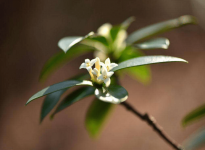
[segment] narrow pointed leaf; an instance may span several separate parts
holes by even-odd
[[[189,113],[183,118],[182,123],[182,124],[184,127],[195,121],[200,119],[204,117],[205,117],[205,104],[195,109]]]
[[[124,101],[128,98],[128,93],[122,86],[116,85],[110,85],[105,92],[99,89],[96,89],[95,91],[95,95],[98,99],[102,101],[111,103],[116,104],[120,103]]]
[[[127,29],[134,20],[135,22],[135,16],[134,18],[133,16],[128,18],[123,22],[121,23],[121,27],[125,29]]]
[[[40,75],[39,80],[43,81],[52,73],[57,69],[62,66],[67,62],[75,58],[80,55],[93,51],[94,49],[91,47],[83,45],[78,45],[73,47],[65,54],[64,52],[60,52],[50,58],[45,64],[42,70]]]
[[[205,128],[203,128],[199,130],[187,139],[184,144],[184,150],[198,150],[200,148],[205,146]]]
[[[154,38],[156,39],[151,39],[142,43],[132,45],[135,47],[135,48],[144,50],[151,49],[166,49],[168,48],[170,43],[168,39],[164,38]]]
[[[94,94],[95,89],[92,87],[83,87],[81,88],[76,90],[64,98],[62,101],[57,107],[55,111],[52,115],[52,119],[53,118],[55,114],[68,107],[74,103],[86,97]]]
[[[178,28],[185,25],[192,24],[196,24],[196,18],[192,16],[186,15],[188,16],[182,16],[178,18],[162,22],[145,27],[138,30],[129,35],[126,41],[130,44],[146,39],[162,33],[173,29]]]
[[[107,40],[104,36],[97,35],[97,36],[88,37],[88,38],[81,42],[86,45],[95,47],[94,44],[95,44],[97,43],[95,42],[100,43],[106,46],[109,46],[109,44]],[[93,44],[90,43],[93,42]]]
[[[55,106],[58,102],[63,93],[64,93],[70,88],[65,88],[67,89],[60,90],[56,92],[54,92],[50,94],[48,94],[44,100],[41,111],[40,122],[44,121],[43,120]],[[82,80],[87,78],[90,76],[87,74],[82,74],[84,75],[79,75],[70,79],[71,80]]]
[[[143,56],[141,57],[130,59],[119,64],[117,64],[119,65],[111,70],[111,71],[115,71],[131,67],[134,67],[143,65],[154,64],[159,63],[176,62],[186,62],[187,64],[187,61],[183,59],[175,57],[169,56]]]
[[[123,71],[136,80],[144,84],[146,84],[150,83],[151,79],[151,71],[149,66],[148,65],[145,65],[141,66],[128,68],[124,70]],[[122,53],[119,59],[119,62],[122,62],[130,59],[140,57],[145,55],[140,51],[136,49],[135,49],[132,47],[126,47],[126,48]]]
[[[62,38],[58,43],[58,46],[66,53],[70,48],[79,43],[84,39],[94,34],[95,33],[91,32],[89,34],[83,37],[81,36],[76,36],[66,37]]]
[[[70,81],[66,81],[55,84],[43,89],[43,90],[40,91],[35,94],[27,101],[26,105],[32,101],[43,96],[53,93],[53,92],[57,92],[57,91],[72,87],[78,85],[85,85],[92,86],[92,82],[88,81],[83,80],[85,81],[72,80],[68,80]]]
[[[109,117],[114,106],[114,104],[110,103],[108,103],[101,101],[96,98],[97,99],[94,99],[92,103],[88,109],[86,116],[85,123],[86,129],[91,137],[96,138],[98,137],[104,126],[108,118]]]

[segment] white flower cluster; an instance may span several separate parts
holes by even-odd
[[[113,68],[117,66],[119,66],[115,63],[111,63],[109,58],[108,57],[105,61],[105,63],[99,61],[101,60],[97,57],[96,58],[91,60],[87,59],[85,59],[85,62],[81,64],[80,68],[79,69],[85,68],[86,69],[87,69],[91,77],[91,80],[99,84],[102,84],[104,82],[107,88],[109,86],[111,82],[110,77],[115,73],[111,71],[109,71]],[[95,67],[93,70],[92,67],[95,63]]]

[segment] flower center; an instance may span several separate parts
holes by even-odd
[[[86,67],[89,67],[90,65],[89,61],[87,64],[86,62]]]
[[[110,70],[108,65],[107,67],[107,71],[109,71]]]
[[[105,75],[102,77],[105,79],[108,77]]]

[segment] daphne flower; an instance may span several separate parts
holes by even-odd
[[[104,82],[103,81],[97,78],[102,74],[100,74],[101,72],[100,73],[101,69],[101,64],[100,66],[101,63],[99,58],[97,56],[96,58],[95,67],[92,71],[93,77],[94,77],[94,81],[95,81],[100,84]]]
[[[93,74],[97,77],[98,77],[99,72],[95,67],[92,71]]]
[[[94,81],[98,82],[99,81],[98,78],[100,73],[99,72],[95,67],[92,71]]]
[[[96,59],[92,59],[91,62],[89,59],[85,59],[85,63],[82,63],[79,69],[80,69],[84,68],[88,70],[89,69],[93,66],[96,61]]]
[[[106,67],[107,71],[109,71],[115,67],[119,65],[115,63],[110,63],[110,58],[108,58],[105,60],[105,64],[103,63],[101,63],[101,65]]]
[[[97,56],[96,58],[95,67],[92,71],[93,77],[94,77],[94,81],[98,82],[99,83],[103,82],[102,81],[97,79],[100,75],[101,66],[100,65],[100,60]]]
[[[102,66],[102,73],[98,78],[98,80],[102,80],[105,84],[107,88],[109,86],[111,81],[110,78],[114,73],[115,72],[108,72],[105,66]]]

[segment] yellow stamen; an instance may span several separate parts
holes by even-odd
[[[94,80],[94,76],[92,72],[92,68],[88,71],[91,77],[91,80]]]
[[[97,56],[96,60],[95,67],[98,71],[97,77],[99,77],[100,73],[100,60]]]

